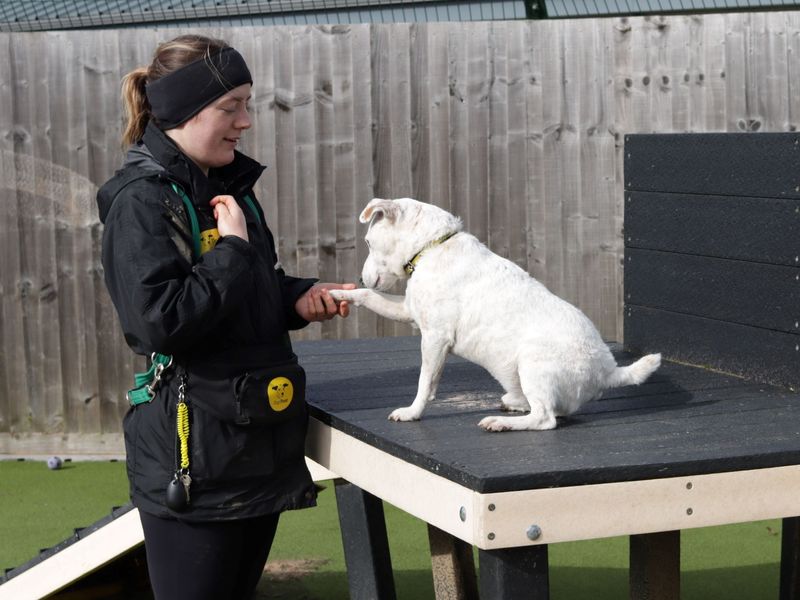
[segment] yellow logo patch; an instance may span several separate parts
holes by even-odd
[[[201,232],[200,237],[200,251],[201,255],[204,254],[214,248],[220,236],[219,232],[217,228],[212,228]]]
[[[276,377],[270,381],[268,388],[268,398],[271,408],[277,412],[285,410],[290,404],[293,398],[293,386],[290,380],[284,377]]]

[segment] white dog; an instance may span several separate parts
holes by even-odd
[[[336,300],[345,300],[397,321],[414,323],[420,328],[422,361],[417,394],[412,405],[393,411],[388,418],[397,421],[419,420],[427,403],[434,398],[448,351],[485,367],[507,391],[501,400],[504,410],[529,412],[521,416],[489,416],[478,424],[487,431],[554,429],[557,417],[569,415],[608,388],[644,382],[660,365],[660,354],[647,355],[629,366],[619,367],[591,321],[580,310],[556,296],[514,263],[493,253],[469,233],[462,232],[461,220],[436,206],[405,198],[396,200],[372,199],[359,216],[361,223],[371,223],[365,238],[370,251],[361,275],[366,289],[330,291]],[[408,279],[405,297],[383,293],[400,279]]]

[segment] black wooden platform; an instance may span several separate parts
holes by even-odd
[[[456,357],[449,357],[439,388],[438,399],[430,405],[419,422],[401,423],[386,420],[392,409],[410,404],[415,395],[420,362],[419,337],[296,343],[295,348],[308,374],[308,391],[312,417],[399,458],[481,493],[525,490],[705,474],[800,464],[800,396],[787,388],[761,384],[706,369],[667,362],[644,385],[613,389],[572,416],[561,420],[553,431],[488,433],[476,425],[486,415],[498,414],[502,389],[483,368]],[[633,357],[619,350],[615,352],[621,365],[632,361]]]

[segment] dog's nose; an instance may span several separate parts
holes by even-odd
[[[364,282],[363,277],[359,277],[358,280],[359,287],[365,287],[365,283]]]

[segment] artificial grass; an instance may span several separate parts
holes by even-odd
[[[43,462],[0,461],[0,569],[18,566],[34,556],[40,548],[51,546],[70,536],[75,527],[87,526],[107,514],[112,506],[127,503],[127,484],[123,463],[95,462],[71,462],[59,471],[49,471]],[[682,562],[682,599],[687,600],[757,600],[777,597],[780,548],[780,520],[683,531],[681,540]],[[259,587],[259,599],[284,598],[294,600],[344,600],[349,597],[333,484],[323,482],[326,488],[320,495],[317,508],[283,514],[268,567],[268,575]],[[609,600],[628,597],[628,542],[625,537],[550,545],[551,600]],[[387,504],[385,511],[398,600],[419,600],[433,597],[426,524]]]
[[[43,549],[54,545],[70,536],[75,528],[89,525],[110,513],[111,508],[128,502],[128,485],[123,462],[65,462],[60,470],[49,470],[45,462],[31,461],[0,461],[0,571],[25,563]]]

